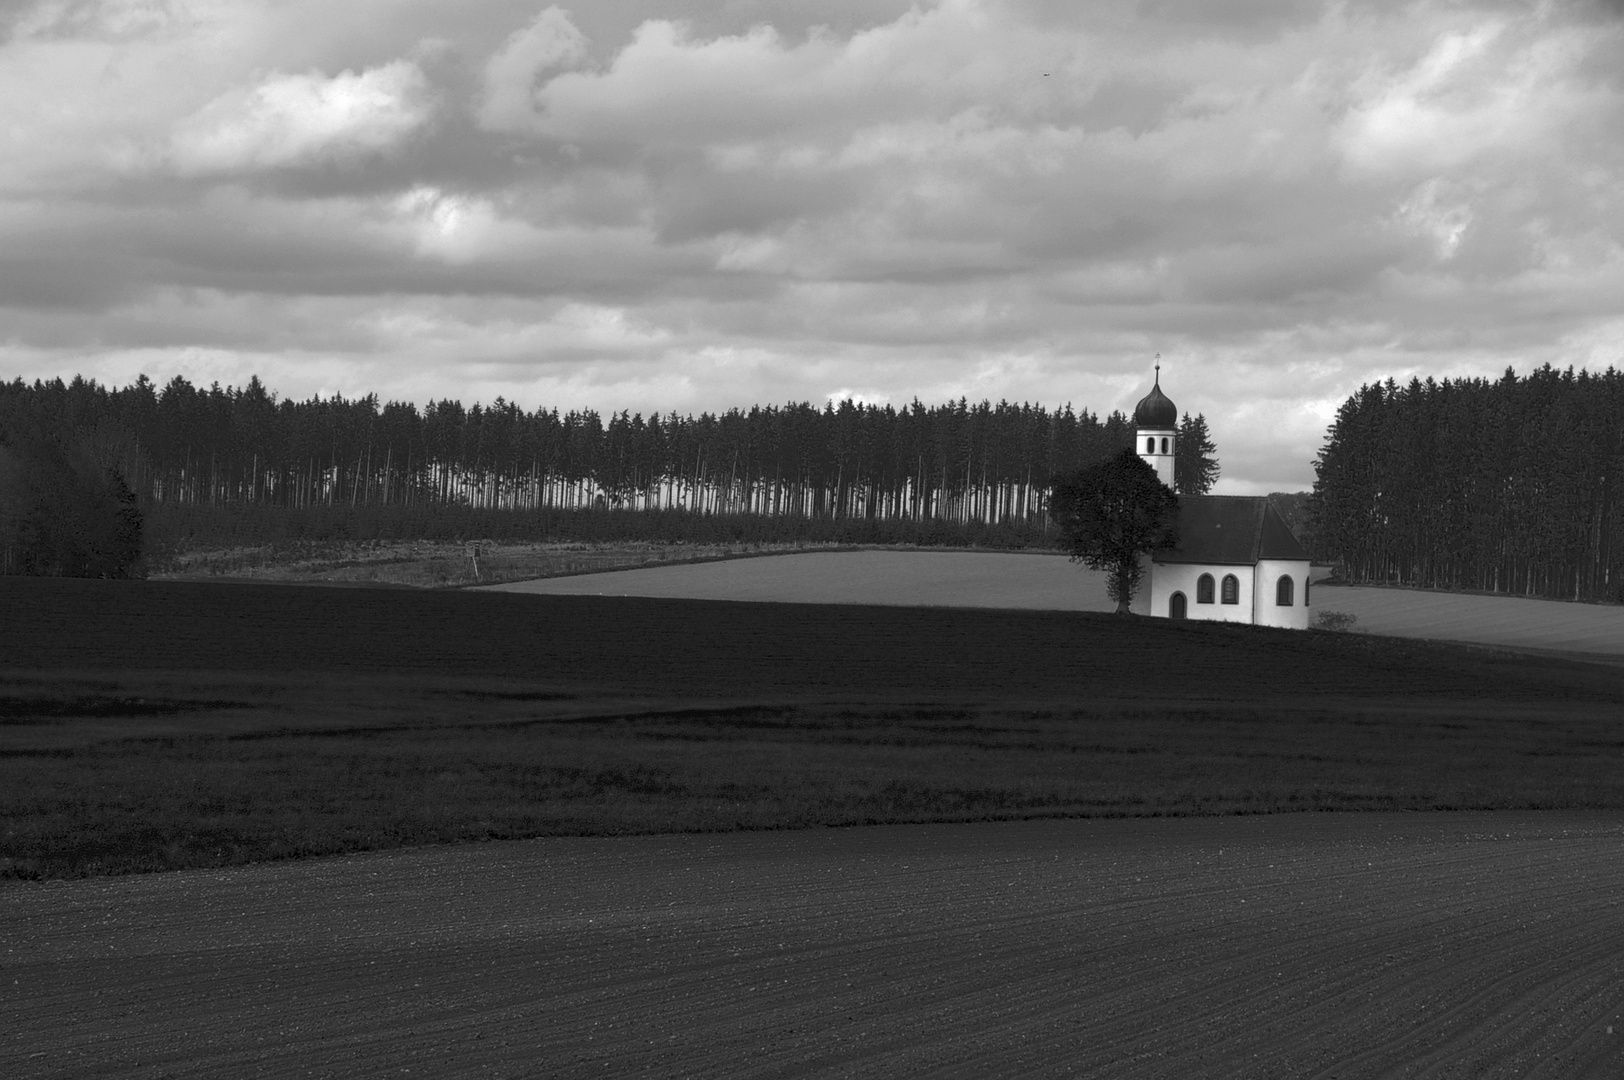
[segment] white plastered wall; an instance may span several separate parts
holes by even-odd
[[[1309,608],[1305,602],[1310,565],[1308,561],[1286,560],[1261,560],[1257,565],[1254,599],[1257,624],[1277,627],[1307,630],[1309,623]],[[1283,574],[1293,577],[1293,604],[1289,607],[1279,607],[1276,602],[1278,581]]]
[[[1253,621],[1253,604],[1255,595],[1253,583],[1254,572],[1252,567],[1241,565],[1174,564],[1157,564],[1153,567],[1147,605],[1142,610],[1136,598],[1133,611],[1168,618],[1170,601],[1174,592],[1183,592],[1185,596],[1187,617],[1193,620],[1221,621],[1249,623]],[[1197,604],[1196,582],[1202,573],[1210,573],[1214,579],[1214,604]],[[1227,574],[1234,574],[1238,580],[1238,604],[1222,604],[1222,579]]]
[[[1137,428],[1135,445],[1139,456],[1154,468],[1161,482],[1171,489],[1174,485],[1174,469],[1176,438],[1176,430],[1169,428]],[[1146,452],[1147,439],[1154,439],[1154,450]],[[1161,449],[1165,444],[1166,450]]]

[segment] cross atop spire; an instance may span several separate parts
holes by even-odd
[[[1160,363],[1159,365],[1160,354],[1157,352],[1156,357],[1157,362],[1155,365],[1156,376],[1155,377],[1155,385],[1159,386],[1159,377]]]

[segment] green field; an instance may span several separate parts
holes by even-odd
[[[234,863],[434,842],[561,834],[605,834],[1069,815],[1147,815],[1374,809],[1624,807],[1624,671],[1608,666],[1397,639],[1116,618],[1092,613],[781,604],[215,584],[2,579],[0,630],[0,875],[67,876]]]

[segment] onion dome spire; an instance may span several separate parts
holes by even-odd
[[[1137,428],[1144,429],[1176,429],[1178,414],[1177,407],[1159,388],[1159,371],[1160,367],[1159,362],[1156,366],[1156,381],[1151,392],[1138,402],[1134,414],[1134,421]]]

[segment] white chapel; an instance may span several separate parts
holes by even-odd
[[[1178,545],[1146,556],[1145,576],[1130,606],[1134,613],[1168,618],[1239,622],[1294,629],[1308,629],[1310,558],[1276,509],[1264,497],[1183,495],[1179,496]],[[1159,388],[1159,364],[1154,386],[1135,408],[1136,447],[1140,456],[1153,467],[1164,484],[1173,488],[1178,410]]]

